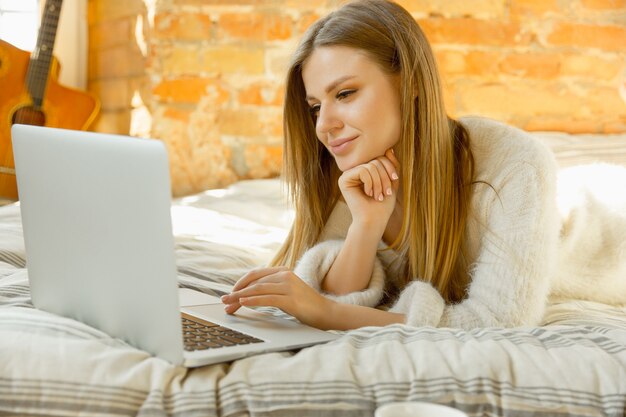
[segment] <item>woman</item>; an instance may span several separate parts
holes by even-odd
[[[291,232],[271,267],[252,271],[237,281],[232,293],[223,297],[226,312],[232,314],[241,306],[275,306],[305,323],[323,329],[346,329],[395,323],[466,328],[534,324],[542,317],[556,252],[558,221],[555,200],[555,161],[548,150],[522,131],[490,120],[471,117],[457,122],[446,115],[434,55],[421,29],[408,12],[396,4],[380,0],[365,0],[348,4],[313,24],[302,39],[288,71],[284,112],[284,172],[297,213]]]

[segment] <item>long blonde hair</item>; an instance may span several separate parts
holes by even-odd
[[[448,117],[444,106],[440,79],[433,53],[421,29],[409,13],[399,5],[385,0],[363,0],[347,4],[314,23],[305,34],[293,57],[287,75],[284,108],[284,176],[295,211],[295,219],[288,238],[271,263],[292,267],[307,249],[315,244],[340,194],[337,183],[340,173],[332,156],[317,138],[314,125],[305,99],[306,93],[302,78],[302,66],[316,47],[339,45],[362,50],[387,73],[399,75],[401,88],[401,136],[395,148],[401,167],[400,171],[403,215],[401,230],[397,239],[391,246],[407,259],[405,283],[414,277],[430,282],[449,303],[462,300],[468,282],[467,269],[463,254],[463,240],[468,215],[473,173],[473,159],[469,145],[469,136],[461,124]]]

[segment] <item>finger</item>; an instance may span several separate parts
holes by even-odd
[[[390,160],[394,167],[396,174],[399,176],[398,172],[400,168],[400,164],[397,158],[393,149],[394,148],[390,148],[385,152],[385,156]],[[394,179],[393,176],[392,174],[392,179]],[[399,178],[394,178],[397,179]]]
[[[266,292],[267,293],[276,292],[285,293],[286,289],[286,280],[289,276],[287,268],[280,268],[278,271],[271,275],[264,276],[252,282],[245,287],[224,295],[220,299],[225,304],[237,303],[240,297]]]
[[[395,168],[392,162],[387,157],[383,156],[378,158],[385,170],[385,174],[388,178],[388,185],[389,189],[385,189],[387,196],[393,194],[388,191],[396,191],[398,187],[398,181],[399,177]]]
[[[379,169],[380,163],[376,160],[372,160],[365,165],[370,173],[372,177],[373,181],[373,198],[378,201],[384,201],[384,190],[382,180],[380,173],[380,167]]]
[[[228,314],[233,314],[235,313],[243,306],[239,303],[234,303],[232,304],[226,304],[224,308],[224,311]]]
[[[252,296],[272,294],[283,295],[287,293],[286,287],[284,283],[276,283],[271,282],[267,283],[255,283],[243,289],[224,297],[226,301],[230,303],[239,302],[241,298],[244,298]]]
[[[380,184],[380,194],[378,200],[383,201],[385,197],[390,197],[393,193],[391,185],[391,178],[382,160],[384,158],[380,157],[370,163],[376,168]],[[387,162],[390,164],[392,162]]]
[[[363,190],[365,194],[371,197],[373,196],[373,179],[369,171],[366,166],[360,166],[358,169],[358,179],[363,185]]]
[[[275,307],[285,311],[285,307],[286,297],[279,295],[260,295],[243,298],[241,300],[241,304],[247,307],[260,306]]]
[[[289,269],[284,266],[277,266],[275,267],[264,268],[256,269],[251,271],[246,274],[236,282],[231,293],[239,290],[246,287],[255,281],[262,278],[276,273],[282,271]]]
[[[399,163],[392,152],[389,149],[384,156],[378,158],[383,164],[388,175],[393,182],[399,179],[399,175],[398,173],[399,167]]]
[[[284,272],[288,270],[287,268],[283,268],[274,274],[259,279],[253,283],[246,287],[233,293],[222,296],[221,300],[225,305],[224,309],[227,314],[233,314],[242,306],[240,300],[244,298],[261,294],[271,294],[275,293],[283,295],[288,293],[288,289],[285,285]]]

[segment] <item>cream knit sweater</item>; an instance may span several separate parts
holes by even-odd
[[[404,288],[390,311],[406,314],[407,325],[466,328],[501,326],[507,327],[536,324],[542,318],[550,290],[550,278],[554,275],[558,254],[559,218],[556,202],[557,167],[552,153],[540,142],[521,130],[488,119],[471,117],[460,120],[468,131],[475,160],[475,178],[493,186],[475,184],[466,234],[471,282],[465,299],[456,305],[446,305],[439,293],[431,284],[416,277]],[[319,243],[304,253],[293,272],[320,292],[320,283],[338,254],[351,222],[351,216],[346,203],[339,202],[330,216]],[[368,289],[344,295],[324,294],[338,301],[376,307],[381,300],[385,286],[399,281],[400,263],[392,250],[379,251]]]

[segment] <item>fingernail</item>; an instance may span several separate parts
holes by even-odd
[[[391,151],[394,155],[395,153],[395,152],[393,148],[391,148]]]
[[[398,175],[394,172],[393,174],[392,172],[392,180],[397,180],[399,179]]]
[[[388,195],[392,195],[392,190],[391,188],[387,188],[386,193]]]
[[[382,202],[384,199],[384,198],[383,194],[380,194],[378,198],[378,200]]]

